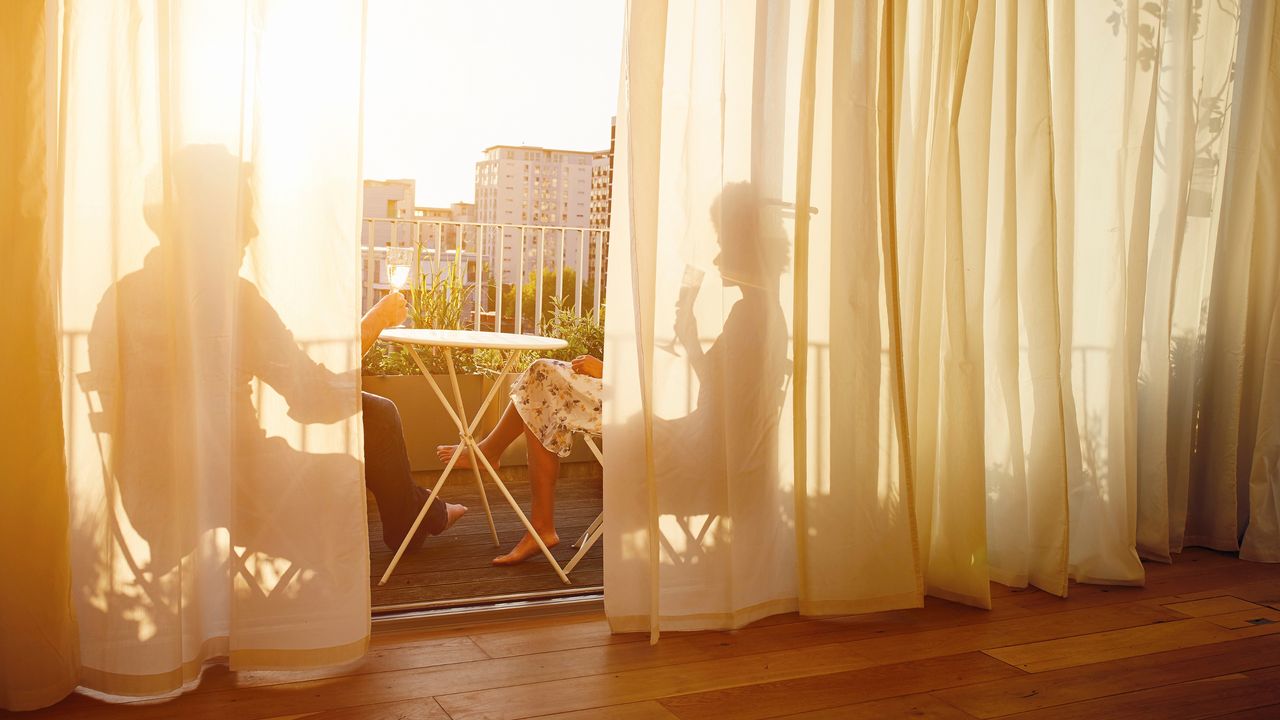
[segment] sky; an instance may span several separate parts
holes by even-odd
[[[368,0],[364,108],[364,178],[369,179],[411,178],[417,181],[416,203],[423,207],[473,200],[475,164],[486,147],[499,144],[536,146],[589,151],[608,149],[610,119],[616,113],[623,30],[624,0]]]

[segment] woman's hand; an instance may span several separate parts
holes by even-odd
[[[586,355],[575,357],[571,362],[572,369],[575,373],[587,375],[596,378],[602,378],[603,364],[601,360],[592,356]]]
[[[701,349],[696,318],[691,308],[678,304],[676,310],[673,329],[675,337],[692,353],[694,347]]]

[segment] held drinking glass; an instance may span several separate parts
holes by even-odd
[[[683,274],[676,305],[676,311],[677,323],[683,314],[692,313],[693,305],[705,276],[705,271],[692,265],[686,265]],[[670,342],[656,344],[657,348],[678,356],[677,341],[674,337]]]
[[[403,290],[409,280],[413,263],[413,248],[389,247],[386,253],[386,267],[388,282],[397,292]]]
[[[401,291],[406,287],[412,274],[414,262],[414,252],[413,248],[395,247],[388,247],[386,254],[386,269],[388,282],[395,291]],[[411,321],[407,318],[401,326],[407,327],[411,325]]]

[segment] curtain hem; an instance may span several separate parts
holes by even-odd
[[[205,642],[196,657],[169,671],[145,675],[124,675],[86,666],[81,670],[81,687],[95,693],[130,698],[163,696],[173,693],[199,678],[208,663],[226,663],[232,671],[261,670],[305,670],[346,664],[362,657],[368,652],[369,635],[365,636],[351,643],[315,649],[251,649],[229,650],[229,639],[225,637],[213,638]]]
[[[734,611],[722,613],[702,613],[674,616],[658,616],[657,627],[664,631],[727,630],[737,629],[769,616],[797,611],[798,601],[794,598],[769,601]],[[650,614],[609,617],[608,619],[612,633],[641,632],[650,632]]]
[[[912,591],[898,594],[858,600],[805,600],[800,602],[799,614],[808,617],[816,617],[863,614],[894,610],[920,608],[924,606],[923,596]]]
[[[859,600],[802,600],[795,598],[773,600],[727,613],[700,613],[685,615],[659,617],[659,626],[663,631],[735,630],[770,616],[794,612],[806,617],[826,617],[865,614],[893,610],[923,608],[923,597],[912,591]],[[650,619],[648,614],[608,617],[612,633],[648,632]]]
[[[939,599],[964,605],[983,609],[990,610],[992,606],[989,594],[985,597],[971,596],[937,587],[927,587],[925,591],[926,595]]]

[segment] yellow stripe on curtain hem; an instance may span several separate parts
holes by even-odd
[[[796,612],[805,617],[824,617],[850,615],[923,607],[923,597],[913,592],[852,600],[799,600],[792,598],[768,601],[729,613],[707,613],[673,616],[659,616],[659,626],[663,631],[736,630],[773,615]],[[649,632],[649,615],[628,615],[608,618],[613,633]]]
[[[342,665],[360,659],[368,651],[369,637],[343,645],[311,649],[248,649],[230,650],[228,637],[211,638],[204,643],[196,657],[169,671],[146,675],[129,675],[114,673],[86,666],[81,669],[81,686],[94,692],[120,697],[153,697],[173,693],[199,678],[205,667],[222,658],[229,658],[229,668],[234,671],[263,670],[304,670]]]
[[[715,613],[683,614],[676,616],[667,616],[659,615],[657,627],[665,631],[729,630],[738,629],[769,616],[798,611],[798,601],[793,598],[768,601],[731,612]],[[607,618],[613,633],[639,632],[650,632],[650,614],[639,615],[614,616]]]
[[[809,617],[816,617],[863,614],[895,610],[919,608],[924,607],[924,596],[915,592],[905,592],[896,594],[851,600],[802,600],[799,605],[799,614]]]

